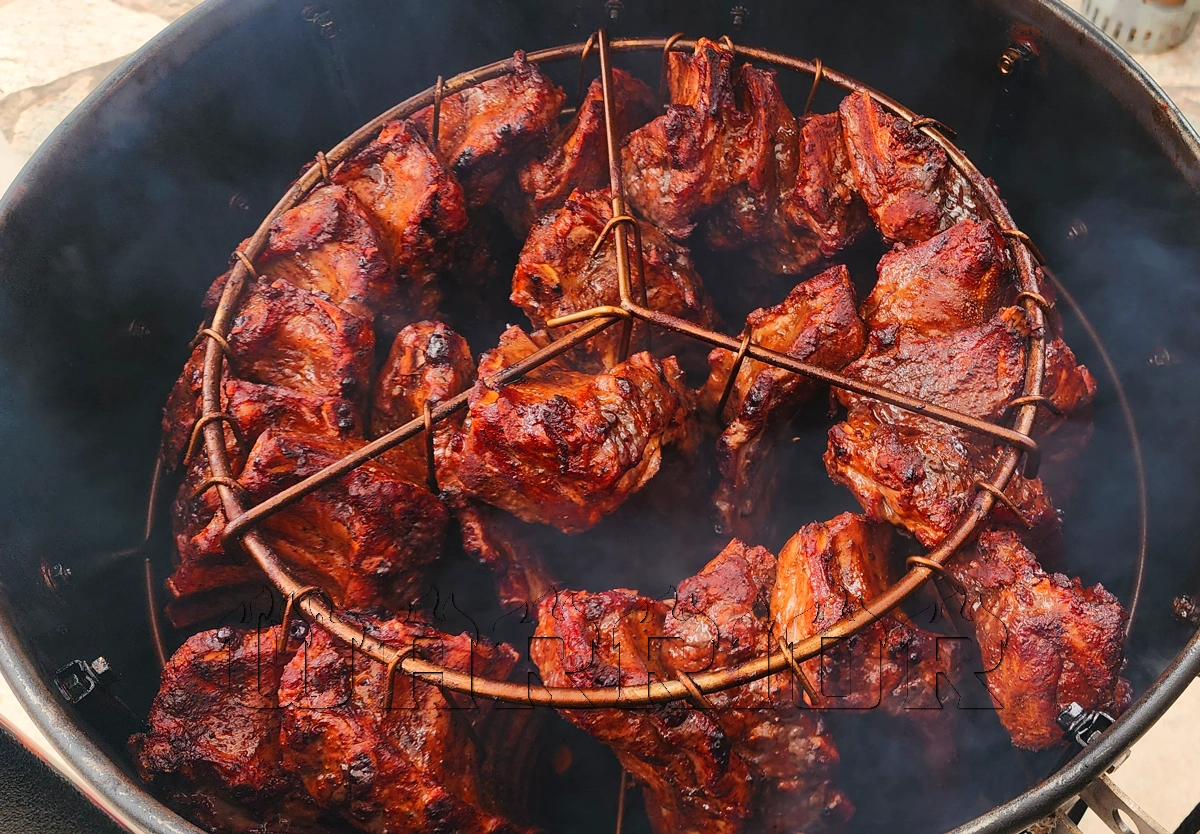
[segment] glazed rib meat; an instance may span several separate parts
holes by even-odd
[[[969,327],[982,325],[991,319],[1002,305],[1012,301],[1016,288],[1009,256],[1003,236],[992,221],[963,220],[922,244],[888,252],[879,262],[877,283],[863,304],[863,317],[874,331],[896,326],[912,325],[926,336],[944,335]]]
[[[832,782],[840,759],[832,738],[815,711],[799,707],[800,691],[791,674],[778,674],[747,685],[706,696],[714,715],[739,757],[745,760],[753,780],[752,814],[748,829],[772,832],[799,831],[810,833],[840,831],[854,810],[849,800]],[[663,628],[662,658],[669,672],[691,674],[728,668],[779,650],[774,641],[777,634],[769,615],[772,589],[776,581],[776,558],[763,547],[750,547],[735,539],[696,575],[681,582]]]
[[[260,526],[265,539],[298,577],[323,587],[338,606],[403,608],[419,594],[426,570],[441,552],[448,517],[445,508],[424,486],[411,482],[407,474],[376,458],[264,520]],[[188,491],[192,479],[185,483],[176,507],[177,566],[166,584],[175,601],[265,580],[248,556],[226,552],[219,541],[226,522],[212,489],[198,496]],[[360,439],[324,437],[271,428],[259,435],[238,480],[252,506],[340,459],[362,445]],[[187,606],[178,606],[177,625],[185,625]],[[204,467],[203,457],[195,465]]]
[[[440,297],[436,282],[437,275],[449,267],[458,239],[467,227],[467,215],[462,188],[443,166],[409,121],[384,124],[378,137],[337,166],[331,176],[332,182],[352,192],[370,213],[386,244],[387,256],[412,318],[427,318],[435,311]]]
[[[717,458],[722,478],[714,502],[724,531],[750,537],[755,524],[764,511],[767,497],[773,492],[774,474],[770,467],[771,448],[800,404],[819,390],[819,385],[810,379],[748,358],[742,363],[720,420],[730,420],[717,440]],[[861,354],[865,344],[865,328],[858,316],[856,295],[845,266],[836,266],[796,286],[780,304],[751,312],[741,335],[749,334],[754,344],[777,351],[807,363],[837,371]],[[718,349],[709,354],[711,373],[700,396],[707,413],[714,412],[736,359],[732,353]]]
[[[542,217],[561,206],[573,190],[588,191],[607,188],[609,182],[601,80],[597,79],[592,82],[573,119],[558,134],[545,154],[529,161],[517,172],[517,207],[506,207],[515,225],[522,233]],[[612,71],[615,133],[619,140],[651,119],[658,111],[656,96],[643,81],[615,67]]]
[[[1101,710],[1115,716],[1123,712],[1132,697],[1129,682],[1119,676],[1124,665],[1123,640],[1127,615],[1118,600],[1100,585],[1085,589],[1079,579],[1045,572],[1015,534],[1003,531],[981,533],[976,545],[950,560],[949,569],[966,594],[962,614],[974,624],[985,671],[984,676],[1001,721],[1017,747],[1036,750],[1060,745],[1064,734],[1055,719],[1073,701],[1088,710]]]
[[[535,328],[545,328],[546,320],[603,305],[620,304],[615,244],[610,238],[595,258],[591,254],[592,246],[613,215],[607,189],[587,193],[573,192],[560,210],[534,227],[521,252],[513,279],[512,303],[524,310]],[[716,313],[688,251],[646,222],[641,227],[646,306],[708,328],[714,327]],[[618,365],[621,329],[618,325],[587,341],[572,352],[573,363],[582,370],[599,371]],[[657,329],[651,343],[650,328],[642,322],[635,322],[630,345],[633,353],[653,346],[654,355],[664,357],[679,352],[701,358],[697,341]],[[636,259],[632,257],[631,280],[634,299],[641,303],[641,288]],[[551,332],[561,337],[578,325],[568,325]]]
[[[513,168],[541,149],[555,132],[559,113],[566,95],[542,73],[537,65],[527,61],[524,51],[516,51],[510,71],[494,79],[486,81],[447,97],[441,102],[436,150],[438,156],[462,184],[468,206],[477,207],[489,202]],[[428,107],[414,115],[413,120],[427,136],[432,128],[433,109]]]
[[[428,301],[420,297],[422,289],[413,282],[398,283],[391,262],[390,251],[373,217],[352,190],[342,186],[319,187],[297,206],[282,214],[273,224],[264,250],[256,260],[257,271],[268,281],[284,280],[299,288],[327,295],[332,302],[348,312],[370,323],[379,318],[384,332],[394,332],[401,320],[426,306]],[[413,297],[405,297],[401,286]]]
[[[821,257],[829,258],[854,241],[869,224],[869,217],[865,205],[858,194],[843,136],[841,119],[838,113],[805,116],[799,123],[798,161],[794,185],[782,193],[782,209],[787,219],[802,235],[815,238],[816,249]]]
[[[845,142],[856,187],[883,237],[888,240],[908,244],[921,243],[959,220],[981,216],[968,183],[950,163],[945,151],[933,140],[914,128],[905,120],[888,112],[865,91],[846,96],[839,108]]]
[[[1013,296],[1014,286],[1002,239],[992,223],[966,220],[924,243],[894,250],[881,261],[879,282],[863,307],[872,328],[866,353],[843,370],[846,375],[982,419],[996,422],[1007,414],[1009,402],[1022,393],[1030,332],[1023,310],[1002,305]],[[837,397],[849,409],[846,421],[831,428],[826,466],[834,480],[851,488],[871,519],[906,526],[925,546],[935,546],[947,534],[973,497],[975,481],[987,477],[1001,452],[992,440],[866,397],[839,390]],[[1069,420],[1075,448],[1085,440],[1094,381],[1060,338],[1049,340],[1043,392],[1062,417],[1044,408],[1033,433],[1039,437],[1058,430],[1062,420]],[[1028,480],[1017,475],[1006,490],[1031,528],[1030,540],[1053,546],[1060,524],[1040,479]],[[997,505],[995,518],[1002,523],[1024,524],[1006,506]]]
[[[629,202],[643,216],[672,237],[683,238],[690,234],[700,215],[718,205],[736,182],[737,153],[735,142],[752,117],[738,110],[732,79],[733,53],[726,46],[701,37],[697,42],[693,56],[678,52],[669,52],[667,74],[671,100],[664,114],[629,135],[622,154],[623,178]]]
[[[712,716],[679,701],[643,710],[590,709],[562,711],[563,716],[612,748],[626,771],[643,787],[646,810],[655,834],[670,832],[711,832],[729,834],[742,831],[750,811],[751,775],[736,746]],[[543,599],[538,611],[538,626],[529,650],[546,686],[645,688],[649,682],[663,679],[659,660],[667,605],[627,589],[597,593],[566,591]]]
[[[761,70],[744,63],[737,70],[734,88],[740,111],[748,115],[745,125],[735,131],[727,152],[732,154],[729,191],[705,222],[705,236],[710,247],[717,250],[749,249],[756,262],[770,273],[792,274],[806,270],[822,256],[812,237],[790,226],[783,210],[786,192],[791,192],[797,176],[798,162],[797,121],[784,102],[773,70]]]
[[[260,282],[254,285],[235,317],[228,337],[231,353],[229,360],[231,374],[249,381],[278,386],[314,396],[340,397],[353,401],[360,412],[366,401],[374,348],[374,337],[369,323],[349,314],[331,302],[282,280]]]
[[[421,321],[406,327],[397,335],[375,382],[372,400],[371,431],[373,437],[379,437],[423,415],[426,401],[435,406],[450,399],[471,387],[475,378],[474,362],[467,341],[442,322]],[[386,460],[418,482],[426,481],[428,468],[425,435],[421,432],[387,453]],[[439,423],[435,429],[435,466],[439,471],[439,483],[443,480],[440,469],[446,465],[451,446],[462,422],[461,412]]]
[[[522,609],[532,618],[540,601],[551,591],[553,586],[550,575],[541,557],[529,544],[522,522],[505,512],[451,491],[446,496],[458,523],[464,552],[489,570],[495,579],[498,597],[502,605],[511,611]]]
[[[483,356],[463,429],[461,446],[455,448],[453,469],[464,493],[501,508],[526,521],[552,525],[567,533],[588,529],[643,487],[658,471],[664,446],[694,448],[690,425],[691,395],[682,382],[682,373],[673,357],[661,361],[641,352],[608,371],[593,375],[570,370],[557,358],[517,381],[492,388],[487,381],[497,371],[535,353],[538,344],[516,326],[503,333],[499,347]]]
[[[398,673],[390,706],[385,704],[388,688],[385,665],[359,656],[316,626],[283,672],[278,695],[283,711],[281,738],[285,766],[295,773],[316,804],[354,830],[382,834],[399,831],[510,834],[527,830],[508,819],[482,773],[489,770],[486,759],[515,751],[481,749],[475,739],[488,734],[486,724],[514,719],[515,711],[495,711],[466,697],[438,688],[426,678]],[[398,650],[415,650],[424,659],[455,670],[494,679],[506,679],[518,660],[512,647],[474,641],[469,635],[447,636],[418,621],[360,617],[360,623],[376,638]],[[512,778],[528,778],[528,774],[512,773]]]
[[[304,834],[329,831],[445,831],[508,834],[528,830],[507,818],[510,796],[503,791],[530,776],[520,734],[528,735],[528,720],[523,712],[500,712],[439,688],[422,678],[398,673],[389,710],[384,705],[388,690],[385,667],[334,641],[324,629],[293,622],[287,649],[279,655],[280,627],[257,630],[220,629],[195,635],[169,660],[150,713],[149,732],[129,739],[139,774],[190,820],[221,834]],[[360,616],[359,624],[396,650],[414,650],[424,659],[455,669],[504,680],[518,659],[511,647],[445,635],[416,620],[389,620]],[[510,739],[516,747],[486,747],[483,740]]]
[[[890,526],[870,522],[864,516],[844,512],[828,522],[815,522],[801,528],[781,549],[770,607],[772,619],[790,646],[824,631],[857,613],[890,584],[889,558],[892,534]],[[865,709],[880,706],[892,713],[917,718],[939,715],[938,676],[951,679],[958,665],[958,644],[921,630],[899,614],[889,614],[851,638],[826,646],[819,656],[803,662],[803,667],[819,693],[822,706],[845,709]]]
[[[138,774],[173,808],[202,827],[219,834],[249,832],[265,834],[301,834],[324,831],[320,810],[305,793],[298,777],[284,769],[280,742],[281,714],[276,693],[286,657],[276,655],[279,627],[259,631],[226,629],[202,632],[191,637],[170,659],[162,673],[162,684],[149,713],[148,732],[130,737],[129,744]]]

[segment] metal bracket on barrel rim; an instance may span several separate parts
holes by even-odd
[[[1068,813],[1080,800],[1110,829],[1118,834],[1168,834],[1167,830],[1157,823],[1107,776],[1128,758],[1129,751],[1125,750],[1107,770],[1054,812],[1027,830],[1032,834],[1080,834],[1080,829]],[[1113,719],[1104,712],[1086,710],[1072,702],[1057,718],[1067,737],[1081,747],[1086,747],[1113,724]]]

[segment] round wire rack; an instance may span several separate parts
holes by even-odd
[[[423,414],[255,506],[247,507],[227,453],[223,424],[234,422],[221,406],[220,384],[231,322],[244,286],[257,277],[252,261],[263,251],[272,222],[329,177],[330,170],[374,137],[386,121],[406,118],[431,106],[431,145],[436,143],[442,99],[513,70],[512,58],[443,79],[378,116],[326,153],[320,153],[235,255],[235,261],[209,326],[200,332],[205,341],[201,410],[193,434],[193,446],[202,441],[212,474],[201,488],[217,490],[227,522],[222,538],[224,546],[246,551],[286,600],[281,639],[286,640],[296,612],[387,668],[388,691],[382,708],[390,707],[396,672],[434,680],[439,687],[477,697],[515,703],[577,709],[645,706],[684,699],[703,704],[705,695],[783,672],[793,673],[807,692],[812,688],[800,665],[834,641],[852,636],[883,617],[929,581],[974,534],[998,501],[1012,505],[1004,492],[1023,457],[1026,477],[1036,476],[1040,452],[1030,433],[1039,407],[1047,403],[1042,391],[1046,351],[1046,313],[1050,306],[1042,292],[1042,257],[1030,238],[1020,231],[992,186],[949,138],[953,132],[933,119],[922,117],[881,93],[814,60],[806,60],[722,40],[736,57],[812,76],[804,113],[808,111],[823,80],[854,93],[864,93],[941,146],[1005,237],[1019,274],[1019,301],[1031,326],[1022,394],[1011,402],[1016,415],[1011,426],[1002,426],[811,365],[751,342],[708,330],[647,307],[642,292],[635,293],[635,271],[643,290],[639,225],[625,205],[612,88],[612,54],[661,50],[664,76],[670,51],[692,51],[697,42],[683,37],[610,39],[602,29],[584,42],[530,52],[525,59],[536,64],[579,59],[581,86],[589,56],[598,56],[603,97],[612,218],[596,240],[594,254],[612,238],[618,274],[619,303],[571,314],[547,323],[554,328],[578,322],[578,328],[485,380],[492,387],[509,383],[611,327],[622,327],[621,356],[626,354],[635,319],[732,352],[735,358],[722,406],[742,361],[747,357],[992,438],[1005,448],[988,477],[977,482],[972,500],[944,541],[923,556],[910,557],[906,574],[853,615],[821,633],[791,644],[780,639],[778,649],[734,667],[631,687],[556,687],[489,679],[426,661],[413,649],[387,645],[338,612],[325,591],[295,579],[255,527],[260,521],[424,431],[430,486],[436,487],[431,439],[434,426],[468,406],[468,391],[425,409]],[[1133,446],[1140,514],[1137,566],[1130,601],[1131,620],[1138,596],[1145,553],[1145,486],[1132,412],[1108,356],[1086,319],[1082,319],[1111,375]],[[1059,294],[1079,313],[1071,297],[1055,281]]]

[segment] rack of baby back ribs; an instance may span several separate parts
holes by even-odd
[[[196,632],[167,661],[145,733],[130,739],[139,774],[182,814],[213,831],[532,831],[511,796],[528,759],[515,756],[532,711],[497,708],[501,701],[548,706],[610,747],[643,797],[655,832],[840,831],[854,810],[835,780],[839,754],[821,713],[828,700],[914,718],[931,735],[953,732],[953,710],[911,710],[938,700],[938,676],[954,676],[960,654],[895,607],[933,577],[960,596],[961,626],[974,631],[998,718],[1019,748],[1046,749],[1064,741],[1055,718],[1071,704],[1116,716],[1131,697],[1122,673],[1126,612],[1113,594],[1040,566],[1061,548],[1060,521],[1037,467],[1060,474],[1090,438],[1094,380],[1069,349],[1033,249],[986,180],[946,138],[948,129],[815,62],[701,38],[616,40],[599,33],[583,43],[526,54],[437,83],[364,127],[306,171],[206,296],[210,316],[165,407],[162,464],[182,477],[173,513],[177,553],[166,616],[183,629],[267,581],[288,601],[280,624]],[[712,504],[729,543],[666,601],[627,590],[579,592],[558,587],[522,533],[531,523],[581,535],[654,479],[669,446],[685,460],[713,442],[721,478]],[[776,556],[752,539],[774,491],[771,457],[800,406],[828,390],[841,410],[823,459],[831,478],[851,491],[863,510],[800,526]],[[501,601],[529,604],[537,625],[527,664],[512,646],[438,631],[416,600],[453,523],[467,552],[493,570]],[[511,302],[529,317],[478,357],[438,312],[443,289],[474,285],[493,268],[478,229],[487,217],[507,222],[525,240],[512,279]],[[747,316],[739,336],[725,336],[688,246],[743,253],[768,274],[797,277],[793,290]],[[889,245],[872,291],[861,301],[837,255],[873,226]],[[538,65],[599,56],[600,71],[565,125],[559,118],[568,98]],[[662,50],[661,93],[611,64],[615,52]],[[798,119],[784,101],[773,67],[812,75],[812,92]],[[892,580],[895,526],[929,549]],[[834,113],[809,112],[820,82],[850,90]],[[693,390],[683,373],[709,348],[707,381]]]

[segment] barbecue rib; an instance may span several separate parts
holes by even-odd
[[[522,519],[552,525],[565,532],[578,532],[589,528],[639,490],[658,472],[663,446],[695,447],[690,432],[691,395],[682,382],[682,373],[672,357],[661,362],[642,352],[608,371],[594,375],[569,370],[556,358],[517,381],[494,388],[486,382],[494,373],[536,352],[537,343],[515,326],[503,333],[498,348],[482,356],[460,442],[453,451],[454,473],[466,494],[508,511]]]
[[[255,284],[235,317],[227,340],[231,349],[229,360],[231,375],[255,382],[282,387],[313,396],[342,397],[353,402],[360,413],[366,402],[374,349],[374,338],[370,325],[321,297],[282,280],[267,284],[264,280]]]
[[[979,217],[980,213],[968,183],[950,162],[945,151],[935,142],[903,119],[888,112],[865,91],[847,96],[839,107],[845,144],[848,151],[855,185],[883,237],[891,241],[907,244],[921,243],[961,219]]]
[[[276,652],[280,629],[276,627],[263,630],[222,629],[194,634],[170,659],[162,673],[161,687],[148,716],[149,732],[130,737],[129,744],[139,776],[156,789],[169,805],[205,829],[222,834],[240,834],[251,831],[266,834],[306,834],[326,831],[319,808],[304,791],[300,779],[284,768],[280,741],[281,715],[276,695],[283,666],[290,655],[279,657]]]
[[[514,205],[504,207],[513,226],[522,234],[540,218],[561,206],[572,191],[590,191],[608,187],[609,179],[601,79],[592,82],[573,119],[559,132],[546,153],[526,163],[517,173]],[[651,119],[658,110],[656,95],[643,81],[615,67],[612,71],[613,87],[614,131],[619,140]]]
[[[815,522],[801,528],[780,551],[775,587],[770,600],[771,616],[789,646],[824,631],[855,614],[890,585],[889,557],[892,532],[890,526],[872,523],[860,515],[844,513],[827,522]],[[938,676],[951,677],[958,664],[957,643],[944,642],[896,614],[889,614],[849,639],[824,647],[820,655],[802,663],[809,677],[820,691],[819,706],[844,709],[862,709],[880,706],[890,712],[919,719],[939,715]]]
[[[490,202],[512,169],[540,150],[555,132],[559,113],[566,95],[544,75],[537,65],[528,61],[523,51],[516,51],[510,71],[494,79],[480,83],[441,100],[436,147],[437,154],[462,185],[468,206],[474,208]],[[427,137],[432,129],[433,106],[417,112],[411,119]]]
[[[510,610],[524,609],[531,618],[538,604],[553,589],[550,575],[539,554],[530,547],[521,528],[523,523],[507,513],[450,490],[445,497],[459,525],[463,550],[467,555],[485,566],[494,576],[501,605]]]
[[[985,670],[985,679],[1002,723],[1017,747],[1038,750],[1061,744],[1063,733],[1055,718],[1073,702],[1088,710],[1102,710],[1114,716],[1124,711],[1132,697],[1129,682],[1119,676],[1124,664],[1123,640],[1127,614],[1114,596],[1099,585],[1089,588],[1061,574],[1047,574],[1015,534],[1008,532],[984,532],[973,546],[950,560],[948,568],[965,593],[962,615],[974,623]]]
[[[599,306],[620,304],[615,242],[607,240],[595,258],[591,254],[593,245],[613,215],[607,189],[588,193],[573,191],[561,209],[534,227],[521,252],[513,279],[512,303],[524,310],[535,328],[544,328],[547,320]],[[716,319],[710,299],[686,249],[665,236],[653,226],[645,222],[640,226],[645,274],[638,275],[636,257],[631,255],[631,290],[640,303],[644,283],[646,306],[711,329]],[[582,344],[570,356],[578,369],[595,372],[618,365],[621,328],[616,326]],[[702,361],[702,347],[693,339],[661,330],[654,333],[653,352],[659,358],[682,352]],[[634,353],[651,345],[649,325],[635,321],[630,345]],[[552,330],[553,335],[562,336],[577,324]]]
[[[462,188],[441,164],[409,121],[384,124],[378,137],[344,161],[331,174],[332,183],[347,187],[368,208],[384,238],[396,280],[405,288],[404,295],[412,300],[409,307],[414,318],[428,318],[436,309],[440,296],[436,283],[437,274],[449,267],[457,240],[467,227],[467,215]]]
[[[397,831],[508,834],[526,830],[507,819],[481,776],[486,758],[506,751],[480,749],[475,740],[490,722],[511,720],[515,712],[494,712],[488,704],[475,704],[469,696],[453,694],[420,677],[397,673],[391,704],[385,704],[389,690],[385,665],[361,658],[318,626],[311,629],[309,638],[283,671],[278,698],[284,710],[280,736],[285,766],[296,774],[315,803],[356,830],[378,834]],[[373,636],[400,651],[415,650],[418,655],[447,668],[495,679],[507,678],[518,658],[512,647],[475,641],[465,633],[451,638],[415,620],[383,620],[363,616],[359,621]]]
[[[799,123],[798,161],[794,186],[782,194],[782,210],[792,225],[815,238],[819,255],[828,259],[854,241],[870,224],[866,206],[858,195],[844,141],[840,116],[836,113],[805,116]]]
[[[754,786],[752,830],[820,832],[839,831],[854,811],[849,799],[831,782],[839,762],[838,752],[821,719],[796,704],[800,696],[791,674],[778,674],[744,686],[706,696],[715,717],[739,756],[746,761]],[[770,599],[776,580],[776,559],[765,547],[748,547],[736,538],[696,575],[680,583],[663,628],[662,661],[672,674],[693,674],[727,668],[779,650],[774,640],[778,634],[769,617]]]
[[[655,834],[670,832],[711,832],[731,834],[742,831],[751,806],[751,774],[737,747],[710,715],[679,701],[644,710],[628,711],[609,709],[563,710],[563,716],[612,748],[626,771],[643,786],[646,808]],[[598,593],[567,591],[543,599],[538,611],[538,626],[529,650],[546,686],[645,688],[652,681],[663,679],[655,654],[660,654],[667,604],[640,596],[633,590],[615,590]]]
[[[379,437],[423,415],[426,401],[435,406],[470,388],[475,378],[475,368],[470,349],[465,340],[442,322],[421,321],[406,327],[396,336],[388,356],[375,381],[371,414],[371,432],[373,437]],[[416,482],[424,482],[428,473],[425,433],[420,433],[387,453],[384,459]],[[435,427],[435,463],[439,484],[443,479],[441,469],[446,465],[452,443],[462,422],[461,412],[441,422]]]
[[[714,502],[724,532],[747,537],[753,536],[774,482],[775,471],[770,467],[771,448],[799,405],[815,393],[819,386],[812,379],[746,358],[741,365],[720,421],[730,414],[731,419],[717,441],[717,458],[722,477]],[[796,286],[780,304],[751,312],[741,335],[749,335],[754,344],[830,370],[838,370],[860,355],[865,345],[865,328],[858,316],[856,295],[845,266],[836,266]],[[736,357],[728,351],[718,349],[709,354],[711,372],[700,398],[706,413],[715,412]]]

